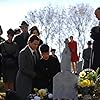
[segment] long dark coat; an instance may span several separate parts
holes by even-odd
[[[28,46],[27,46],[23,49],[22,50],[19,54],[19,70],[17,74],[16,81],[16,92],[19,97],[23,100],[25,100],[27,96],[31,93],[32,93],[32,82],[34,79],[36,75],[35,71],[34,70],[35,65],[33,57],[31,51],[30,51]]]
[[[18,59],[18,54],[19,50],[18,52],[18,47],[16,43],[12,42],[13,43],[10,43],[7,41],[3,42],[2,42],[0,46],[1,47],[2,61],[1,60],[2,64],[2,69],[4,80],[4,82],[11,82],[15,81],[16,74],[18,67],[18,61],[17,63]]]
[[[1,58],[2,60],[1,48],[0,49],[0,79],[1,77],[1,72],[2,74],[1,69]],[[4,41],[6,40],[0,36],[0,44]]]
[[[84,64],[83,65],[83,69],[91,67],[91,61],[92,57],[91,59],[92,55],[92,48],[87,48],[83,50],[83,56],[82,54]]]
[[[51,56],[50,55],[48,60],[40,59],[40,60],[37,65],[35,71],[36,69],[37,75],[37,88],[47,88],[49,92],[52,92],[53,82],[52,84],[53,80],[53,78],[59,71],[60,73],[60,65],[59,61],[55,58]]]
[[[94,51],[93,60],[93,69],[96,70],[98,66],[99,68],[100,66],[100,27],[98,26],[94,27],[91,29],[91,38],[94,40],[93,45],[93,53]]]

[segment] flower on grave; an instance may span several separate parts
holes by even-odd
[[[34,90],[34,95],[33,93],[34,97],[34,100],[40,100],[38,99],[43,100],[52,99],[53,97],[54,96],[50,93],[49,93],[47,89],[40,89],[34,88],[33,92]]]
[[[47,97],[47,89],[40,89],[38,92],[38,94],[42,100],[46,95]]]
[[[93,69],[85,69],[79,73],[78,82],[78,88],[80,93],[84,95],[85,94],[93,94],[94,90],[94,88],[98,74],[99,69],[96,70],[98,71],[94,71]]]
[[[100,74],[99,74],[96,81],[94,89],[94,100],[99,100],[100,98]]]

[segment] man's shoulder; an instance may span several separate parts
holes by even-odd
[[[22,52],[22,54],[27,52],[28,50],[29,52],[29,49],[27,45],[20,51],[21,54]]]
[[[88,49],[88,48],[86,48],[82,50],[84,51],[82,52],[86,52]]]

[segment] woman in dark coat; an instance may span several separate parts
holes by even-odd
[[[14,89],[14,82],[15,80],[18,67],[17,62],[18,52],[18,48],[17,44],[12,41],[14,35],[14,31],[11,29],[10,28],[7,32],[8,36],[7,34],[8,39],[9,40],[7,40],[0,45],[1,49],[2,59],[2,64],[3,76],[4,86],[5,90],[10,89]]]

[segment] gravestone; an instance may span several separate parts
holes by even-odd
[[[61,66],[61,72],[58,73],[54,76],[53,81],[53,100],[59,100],[64,99],[68,100],[66,99],[71,100],[78,100],[77,95],[78,95],[76,87],[75,87],[77,83],[77,76],[76,78],[75,74],[71,73],[71,66],[70,55],[70,51],[68,47],[69,46],[66,46],[63,51],[62,55]]]
[[[82,70],[82,65],[83,61],[79,61],[77,65],[78,73],[79,74]]]

